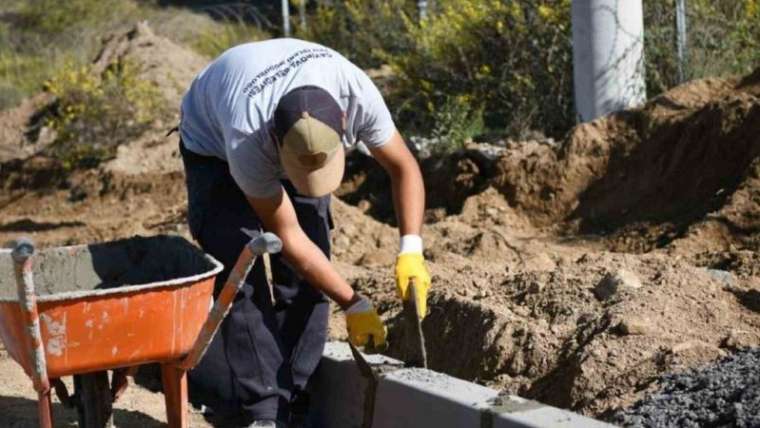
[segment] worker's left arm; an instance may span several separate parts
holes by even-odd
[[[422,244],[421,231],[425,206],[425,193],[423,181],[419,166],[416,160],[409,150],[400,134],[396,130],[388,142],[370,150],[372,154],[390,176],[392,187],[393,201],[401,237],[400,250],[396,265],[396,281],[400,297],[405,300],[408,298],[408,285],[410,278],[415,278],[418,292],[417,299],[417,306],[421,317],[426,316],[427,291],[430,285],[430,277],[425,264],[422,252]]]

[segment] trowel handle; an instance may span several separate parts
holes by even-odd
[[[204,355],[213,337],[230,308],[235,297],[243,285],[258,256],[265,253],[275,253],[280,251],[281,243],[278,237],[271,233],[264,233],[253,238],[242,250],[211,310],[192,349],[180,364],[180,368],[188,370],[194,367]]]

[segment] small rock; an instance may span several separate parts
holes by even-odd
[[[714,279],[724,284],[724,285],[731,286],[735,285],[736,281],[734,275],[730,272],[724,270],[714,269],[707,269],[707,273]]]
[[[721,343],[721,347],[736,351],[746,349],[757,346],[757,341],[749,332],[733,329],[726,336]]]
[[[342,249],[350,247],[351,241],[346,235],[340,235],[335,239],[334,246]]]
[[[600,300],[606,300],[623,290],[634,290],[643,287],[640,280],[633,272],[621,269],[613,273],[607,273],[596,286],[593,291],[594,295]]]
[[[380,266],[391,266],[394,261],[394,256],[388,252],[380,251],[372,251],[366,253],[362,255],[358,262],[359,265],[367,267]]]
[[[357,204],[357,208],[362,212],[365,213],[371,209],[371,204],[368,200],[364,199],[363,199]]]
[[[618,325],[618,329],[622,334],[627,335],[645,335],[650,333],[653,329],[650,323],[646,320],[638,318],[631,317],[627,317],[622,320]]]
[[[541,283],[537,281],[533,281],[529,286],[527,291],[531,294],[537,294],[541,292],[544,288],[544,284]]]

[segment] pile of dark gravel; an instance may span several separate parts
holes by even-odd
[[[638,402],[632,407],[617,413],[611,422],[625,426],[642,427],[760,427],[760,347],[729,356],[712,365],[678,374],[665,375],[660,381],[661,387],[660,391]]]

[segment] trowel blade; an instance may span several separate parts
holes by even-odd
[[[374,418],[375,399],[377,386],[379,381],[378,375],[371,367],[360,351],[351,343],[349,342],[350,349],[361,375],[367,381],[367,386],[365,391],[363,419],[361,427],[364,428],[371,428],[373,424]]]
[[[376,379],[376,375],[375,373],[360,351],[351,343],[349,342],[350,349],[361,374],[365,377],[369,379]]]
[[[406,362],[408,366],[427,368],[427,358],[424,334],[422,330],[421,319],[418,309],[416,297],[417,293],[417,285],[412,277],[409,284],[409,297],[403,303],[403,321],[405,328],[404,334],[405,344]]]

